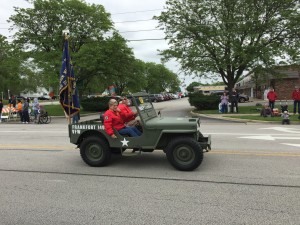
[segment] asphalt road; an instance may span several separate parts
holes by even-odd
[[[254,124],[235,123],[203,118],[201,126],[204,134],[212,134],[212,151],[205,154],[203,162],[197,170],[190,172],[179,172],[170,165],[162,152],[147,153],[137,156],[114,156],[110,165],[102,168],[93,168],[88,166],[81,160],[78,149],[69,143],[66,118],[53,118],[52,123],[47,125],[0,123],[0,203],[0,224],[100,224],[299,224],[300,200],[300,129],[299,125],[283,126],[279,124]],[[162,116],[189,116],[190,108],[185,98],[173,101],[155,104],[156,108],[161,111]],[[81,118],[85,120],[97,117],[96,115]]]

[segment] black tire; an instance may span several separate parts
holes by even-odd
[[[49,116],[47,116],[47,121],[46,122],[47,124],[51,123],[51,117]]]
[[[240,103],[243,103],[247,100],[245,98],[241,97],[239,100]]]
[[[108,164],[111,158],[111,152],[109,147],[106,141],[98,137],[89,137],[85,139],[84,139],[80,147],[80,154],[84,162],[89,165],[93,167],[100,167],[104,166]]]
[[[41,115],[38,122],[41,124],[46,124],[48,119],[47,116],[43,115]]]
[[[201,163],[203,159],[203,151],[201,145],[197,141],[192,138],[188,137],[180,137],[170,141],[165,150],[167,158],[171,165],[175,168],[182,171],[191,171],[197,168]]]

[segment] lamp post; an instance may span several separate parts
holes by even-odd
[[[3,90],[1,93],[2,98],[1,98],[3,101]]]

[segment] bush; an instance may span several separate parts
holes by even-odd
[[[198,111],[199,110],[205,110],[218,109],[218,106],[220,102],[220,96],[216,95],[203,95],[203,94],[199,92],[189,93],[189,101],[190,105],[196,107]]]
[[[97,112],[102,111],[106,111],[108,108],[108,101],[112,98],[114,98],[118,100],[119,102],[119,97],[109,96],[106,96],[102,97],[96,97],[88,98],[81,100],[81,107],[86,111],[93,111]]]

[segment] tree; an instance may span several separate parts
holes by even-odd
[[[147,64],[146,62],[146,76],[147,84],[144,90],[150,93],[157,93],[174,90],[179,90],[179,86],[180,82],[177,75],[168,69],[163,65],[161,64],[157,64],[152,62],[148,62]]]
[[[33,8],[15,8],[16,14],[10,17],[10,20],[13,24],[11,30],[18,29],[14,36],[16,43],[26,50],[27,57],[33,59],[35,64],[42,70],[43,85],[58,87],[59,69],[61,65],[62,45],[62,30],[67,28],[71,31],[70,48],[70,52],[71,56],[79,51],[82,46],[92,41],[100,41],[104,39],[103,37],[106,32],[112,29],[113,26],[110,18],[110,14],[106,12],[103,6],[94,4],[90,5],[80,0],[33,0]]]
[[[197,82],[193,82],[189,84],[186,88],[187,91],[190,92],[194,92],[194,87],[202,85],[201,83]]]
[[[165,10],[157,17],[160,27],[164,27],[166,38],[169,42],[170,48],[162,52],[166,60],[173,58],[177,59],[181,64],[182,70],[194,73],[200,75],[204,72],[212,72],[221,78],[231,91],[235,84],[245,71],[251,73],[256,67],[261,66],[269,67],[276,64],[276,58],[282,58],[288,55],[290,60],[296,60],[297,52],[294,48],[299,42],[299,30],[300,24],[294,21],[299,21],[299,0],[198,0],[167,0]]]
[[[22,71],[22,67],[20,57],[20,52],[18,48],[12,44],[9,44],[4,36],[0,35],[0,89],[3,94],[4,97],[8,98],[8,90],[10,90],[10,95],[17,95],[24,84],[21,80],[21,76],[20,75]]]

